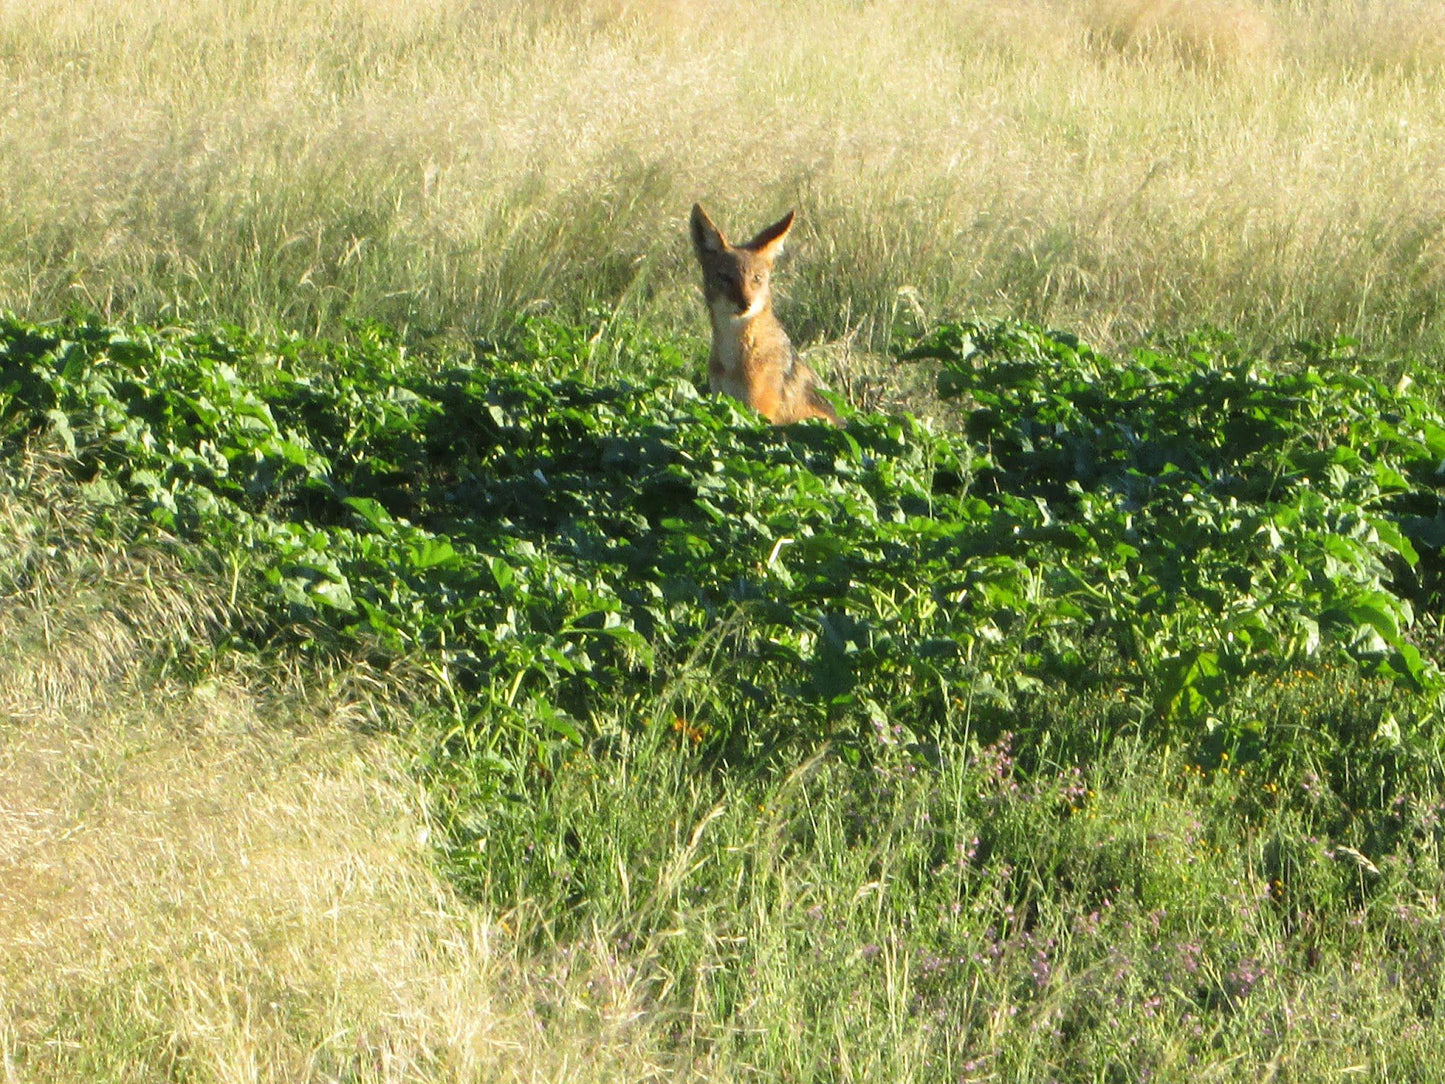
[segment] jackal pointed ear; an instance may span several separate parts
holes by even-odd
[[[755,237],[743,247],[769,257],[774,257],[782,251],[784,241],[794,222],[795,212],[790,210],[781,220],[765,228]]]
[[[693,246],[699,258],[708,253],[720,253],[726,250],[728,244],[724,236],[707,215],[700,204],[694,204],[690,220],[690,230]]]

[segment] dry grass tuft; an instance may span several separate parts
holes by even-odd
[[[0,484],[0,638],[10,649],[0,654],[0,714],[21,718],[61,709],[82,712],[103,701],[140,658],[206,643],[228,624],[235,604],[219,583],[207,582],[184,568],[180,553],[151,544],[131,546],[104,542],[109,505],[87,498],[85,489],[66,484],[63,467],[46,455],[34,455],[10,461],[15,471]]]
[[[1437,75],[1445,63],[1445,3],[1440,0],[1353,0],[1333,6],[1331,17],[1318,16],[1315,23],[1320,39],[1337,62],[1343,66],[1372,68],[1408,74]]]
[[[1163,51],[1171,53],[1185,63],[1204,66],[1256,62],[1264,58],[1274,44],[1275,32],[1270,16],[1260,5],[1218,0],[1095,0],[1086,8],[1086,21],[1106,45],[1121,52],[1148,55]]]
[[[243,689],[222,682],[191,695],[157,688],[144,698],[121,698],[82,714],[46,712],[0,729],[0,1032],[25,1079],[140,1079],[197,1075],[201,1080],[302,1079],[355,1072],[361,1079],[399,1079],[388,1067],[433,1058],[435,1035],[411,1036],[399,1017],[444,994],[449,953],[472,954],[485,965],[486,928],[469,926],[427,870],[419,796],[398,771],[394,753],[303,720],[293,729],[259,718],[255,699]],[[488,1028],[490,989],[470,989],[481,1034]],[[485,966],[469,972],[472,984],[488,973]]]

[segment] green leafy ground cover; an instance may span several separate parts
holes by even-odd
[[[959,405],[962,433],[938,433],[908,417],[855,416],[847,430],[761,428],[727,401],[699,397],[685,380],[593,386],[573,378],[589,340],[579,330],[528,324],[507,345],[479,345],[474,356],[413,361],[381,334],[355,345],[253,342],[233,333],[4,326],[3,420],[8,448],[41,429],[59,437],[94,500],[140,507],[156,530],[225,555],[237,578],[263,583],[257,623],[233,632],[255,648],[293,642],[431,659],[471,736],[513,772],[555,738],[574,745],[598,737],[597,723],[704,651],[750,706],[743,714],[679,697],[677,711],[709,739],[737,751],[798,733],[847,740],[849,727],[873,719],[904,726],[920,748],[957,739],[980,718],[1000,727],[1046,691],[1115,689],[1136,708],[1139,727],[1190,739],[1222,725],[1231,738],[1261,722],[1230,709],[1237,691],[1311,661],[1349,656],[1416,693],[1399,738],[1432,715],[1445,683],[1411,638],[1416,606],[1429,603],[1445,524],[1437,488],[1445,451],[1445,420],[1429,399],[1311,355],[1274,370],[1201,342],[1113,361],[1066,336],[1020,327],[941,326],[906,355],[940,360],[939,390]]]
[[[11,463],[41,444],[57,450],[106,529],[174,547],[233,586],[230,628],[186,663],[204,668],[207,652],[358,657],[423,672],[427,775],[446,829],[442,857],[458,884],[480,897],[537,907],[541,941],[605,920],[652,954],[637,984],[653,1005],[692,1004],[681,1047],[786,1050],[790,1073],[836,1073],[842,1033],[907,1044],[931,1075],[1010,1071],[1104,1080],[1104,1066],[1181,1066],[1235,1044],[1267,1063],[1292,1005],[1320,1006],[1350,990],[1393,1028],[1393,1057],[1423,1057],[1435,1029],[1439,949],[1440,673],[1431,650],[1444,519],[1439,492],[1445,424],[1432,389],[1371,375],[1344,350],[1299,349],[1266,365],[1208,337],[1109,359],[1068,336],[1020,326],[942,325],[903,353],[906,363],[933,364],[956,426],[854,414],[847,427],[772,428],[687,381],[693,358],[635,328],[618,340],[624,371],[656,374],[643,382],[583,382],[597,331],[527,321],[500,342],[413,358],[376,328],[342,343],[253,340],[234,331],[0,324],[0,440]],[[863,1016],[780,1043],[779,1020],[816,1017],[847,990]],[[36,574],[32,552],[0,565],[7,592]],[[1353,1058],[1368,1042],[1364,1030],[1340,1041]]]

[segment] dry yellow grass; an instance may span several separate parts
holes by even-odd
[[[1192,65],[1230,65],[1267,60],[1274,43],[1274,24],[1266,12],[1257,4],[1211,0],[1096,0],[1084,6],[1086,23],[1111,47],[1121,51],[1163,49]]]
[[[148,320],[226,318],[305,329],[363,316],[421,329],[487,329],[519,307],[619,307],[701,335],[703,320],[683,230],[686,209],[699,198],[730,220],[755,221],[793,205],[801,211],[784,315],[804,338],[881,343],[909,287],[929,311],[1023,316],[1074,327],[1106,343],[1215,322],[1257,340],[1350,333],[1385,349],[1427,349],[1443,336],[1445,84],[1438,80],[1440,3],[1120,0],[944,0],[926,5],[782,1],[762,9],[730,0],[574,0],[541,4],[313,0],[309,3],[19,0],[0,9],[0,191],[0,306],[47,318],[71,303]]]
[[[1360,66],[1437,78],[1445,60],[1445,4],[1438,0],[1344,0],[1338,3],[1312,5],[1307,11],[1301,37],[1314,39],[1321,51],[1345,66]]]
[[[675,1079],[680,1069],[658,1057],[658,1029],[640,1021],[639,993],[604,939],[567,947],[568,967],[517,953],[508,920],[490,920],[457,901],[430,869],[421,799],[393,749],[316,718],[296,720],[300,730],[261,716],[254,694],[224,682],[164,704],[131,699],[79,714],[63,710],[0,726],[0,1060],[7,1080],[66,1081],[533,1080]]]

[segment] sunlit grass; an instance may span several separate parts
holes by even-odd
[[[1445,250],[1440,221],[1441,63],[1438,4],[1286,4],[952,0],[934,5],[644,2],[504,3],[70,3],[24,0],[0,10],[0,78],[7,114],[0,136],[0,305],[45,318],[73,304],[142,319],[228,319],[251,325],[334,329],[343,320],[380,318],[422,332],[450,327],[484,331],[521,307],[625,306],[663,326],[703,330],[683,220],[695,198],[743,231],[789,205],[801,211],[784,313],[803,338],[883,344],[893,323],[925,310],[1024,316],[1075,328],[1103,343],[1217,322],[1255,341],[1354,334],[1382,351],[1426,349],[1440,339]]]
[[[259,1081],[708,1080],[1082,1081],[1183,1078],[1331,1080],[1346,1072],[1424,1080],[1440,1042],[1440,788],[1426,771],[1381,753],[1339,762],[1336,738],[1373,726],[1389,693],[1348,665],[1287,673],[1257,690],[1252,709],[1299,732],[1269,761],[1170,748],[1131,735],[1135,706],[1105,694],[1036,705],[1027,737],[980,731],[923,757],[879,714],[850,754],[802,733],[749,768],[710,760],[682,712],[695,699],[736,700],[701,658],[687,662],[637,715],[598,723],[612,738],[503,802],[471,803],[466,757],[437,760],[425,704],[400,678],[338,663],[328,671],[204,651],[240,598],[203,555],[119,547],[125,513],[79,491],[46,461],[14,457],[0,503],[0,1061],[9,1080]]]

